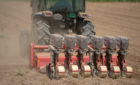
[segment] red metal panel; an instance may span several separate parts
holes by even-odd
[[[40,70],[40,67],[44,66],[49,65],[50,61],[50,58],[49,53],[45,52],[41,53],[36,53],[37,62],[36,60],[37,64],[37,69]]]
[[[33,62],[34,58],[34,44],[32,42],[30,45],[30,66],[33,67],[34,65],[34,60]]]
[[[59,62],[60,64],[64,64],[65,62],[65,56],[59,56]]]
[[[85,63],[90,61],[89,56],[84,56],[84,61]]]
[[[35,64],[34,59],[35,61],[34,57],[35,59],[35,54],[34,50],[37,49],[48,49],[48,46],[46,45],[34,45],[34,43],[31,43],[30,46],[30,66],[33,67],[34,67],[34,62]],[[38,56],[38,55],[37,54],[37,56]]]
[[[72,56],[71,58],[73,63],[76,62],[78,61],[76,60],[78,60],[76,56]]]
[[[112,56],[112,65],[116,65],[117,67],[118,63],[118,59],[117,56]]]

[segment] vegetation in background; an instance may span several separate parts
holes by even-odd
[[[87,1],[100,2],[140,2],[140,0],[87,0]]]

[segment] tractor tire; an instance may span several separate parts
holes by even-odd
[[[36,16],[35,13],[39,11],[39,9],[38,5],[39,1],[37,1],[31,0],[32,14],[32,23],[31,36],[32,42],[36,44],[42,45],[46,44],[44,45],[48,44],[48,43],[47,39],[49,38],[50,31],[49,33],[49,25],[47,25],[41,16]]]
[[[36,18],[34,19],[33,20],[33,27],[31,33],[32,31],[32,39],[34,40],[32,40],[35,44],[44,45],[49,44],[49,36],[50,34],[49,29],[49,25],[46,24],[43,20]]]
[[[93,26],[92,22],[88,21],[84,21],[82,25],[82,35],[90,37],[91,35],[95,35],[96,34],[94,30],[94,24]]]
[[[51,69],[50,65],[48,66],[46,66],[47,74],[50,80],[52,80],[54,76],[53,75],[53,71]]]
[[[94,26],[91,21],[86,21],[82,19],[77,19],[76,30],[77,34],[78,34],[90,37],[91,35],[95,35],[96,34],[94,30]]]

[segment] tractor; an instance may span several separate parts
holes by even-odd
[[[49,40],[50,34],[56,33],[64,35],[65,34],[69,34],[67,33],[72,32],[76,34],[88,36],[95,35],[94,26],[91,21],[87,20],[87,19],[91,17],[90,14],[85,13],[85,0],[32,0],[31,2],[32,12],[33,26],[32,33],[33,31],[34,41],[38,44],[48,44]]]
[[[128,66],[125,61],[125,57],[127,53],[129,43],[129,39],[128,38],[120,37],[113,37],[107,36],[103,37],[97,36],[95,35],[94,26],[91,21],[87,20],[92,16],[89,14],[85,13],[85,0],[31,0],[32,14],[32,21],[33,26],[31,31],[30,58],[30,66],[36,68],[38,71],[43,73],[47,73],[50,79],[57,78],[61,78],[67,75],[67,74],[71,74],[74,77],[79,77],[80,74],[83,78],[93,76],[96,74],[102,78],[104,78],[108,76],[113,78],[117,78],[121,75],[126,75],[126,77],[131,77],[133,72],[133,71],[132,67]]]

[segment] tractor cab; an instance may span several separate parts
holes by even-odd
[[[38,8],[43,11],[50,10],[48,11],[59,12],[85,12],[85,0],[36,0],[40,2],[37,3],[39,3]]]

